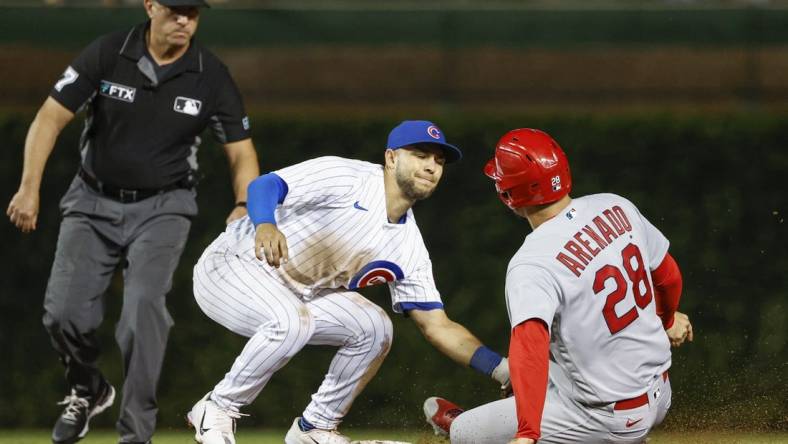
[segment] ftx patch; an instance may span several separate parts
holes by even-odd
[[[135,98],[136,90],[135,88],[130,87],[114,83],[105,80],[101,80],[99,91],[103,96],[118,100],[124,101],[129,103],[133,103]]]

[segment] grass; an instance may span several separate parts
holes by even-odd
[[[657,431],[649,437],[648,444],[713,444],[717,443],[736,444],[771,444],[788,443],[788,433],[717,432],[663,432]],[[441,439],[427,432],[408,432],[364,430],[350,430],[345,432],[354,439],[381,439],[405,441],[417,444],[448,444],[448,440]],[[0,444],[50,444],[49,430],[0,430]],[[286,430],[238,430],[237,439],[239,444],[281,444]],[[169,431],[158,432],[154,440],[154,444],[193,444],[193,434],[188,430]],[[113,444],[117,442],[117,436],[113,431],[99,430],[90,433],[80,444]]]

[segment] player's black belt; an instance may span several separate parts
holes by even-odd
[[[165,186],[161,188],[133,189],[126,189],[117,187],[102,183],[82,168],[80,168],[78,174],[81,179],[93,190],[105,196],[123,203],[134,203],[165,192],[182,188],[187,189],[192,187],[186,178],[170,185]]]

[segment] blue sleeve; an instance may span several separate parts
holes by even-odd
[[[443,309],[444,307],[443,303],[439,302],[403,302],[399,304],[399,308],[402,312],[407,317],[409,312],[413,310],[418,310],[427,311],[437,309]]]
[[[249,184],[247,192],[247,208],[249,216],[255,226],[264,223],[276,224],[274,212],[277,205],[283,202],[289,190],[286,182],[280,177],[274,173],[268,173],[257,178]]]

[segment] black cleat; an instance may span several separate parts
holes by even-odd
[[[110,384],[105,382],[97,395],[91,396],[79,396],[73,388],[71,394],[67,396],[58,404],[66,406],[53,428],[52,437],[53,444],[72,444],[82,439],[87,433],[89,429],[89,422],[92,417],[102,412],[111,406],[114,400],[115,394],[115,390]]]

